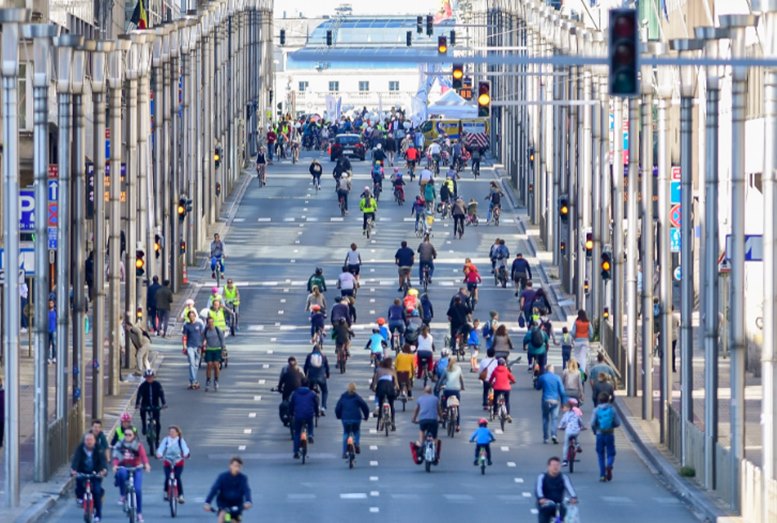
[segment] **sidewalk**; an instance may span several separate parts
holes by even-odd
[[[715,522],[740,522],[741,518],[731,516],[731,512],[721,500],[700,486],[695,479],[679,476],[680,464],[660,442],[659,407],[659,396],[654,397],[654,420],[646,421],[641,419],[641,393],[636,397],[626,397],[621,390],[615,402],[623,422],[623,429],[647,466],[666,487],[689,505],[700,520]],[[560,282],[555,278],[558,273],[558,268],[552,265],[552,254],[541,242],[538,226],[530,223],[526,209],[518,207],[515,191],[509,184],[498,164],[495,171],[510,202],[517,212],[517,226],[524,235],[531,251],[529,258],[541,274],[543,287],[550,290],[550,296],[556,307],[555,319],[567,322],[574,318],[576,313],[574,297],[563,292]],[[703,431],[703,391],[704,369],[703,348],[696,338],[694,353],[694,421]],[[756,413],[758,400],[747,396],[747,446],[754,445],[756,438],[760,444],[760,430]],[[726,444],[728,436],[728,402],[719,401],[719,430],[721,444]],[[728,360],[720,360],[720,400],[728,399]],[[673,402],[679,410],[679,374],[672,374]],[[654,391],[660,391],[660,382],[658,359],[654,366]],[[748,374],[747,387],[754,385],[754,378]],[[680,358],[678,354],[677,362],[679,371]],[[695,328],[694,333],[698,334],[699,330]],[[637,390],[641,390],[640,382]]]
[[[67,495],[72,487],[72,481],[69,474],[69,466],[64,466],[53,474],[47,482],[37,483],[33,482],[34,451],[34,420],[32,408],[24,408],[33,405],[34,358],[28,357],[27,338],[22,338],[20,346],[20,402],[22,406],[20,420],[20,467],[21,497],[19,508],[3,514],[0,520],[4,522],[31,523],[44,520],[46,514],[60,498]],[[117,396],[105,396],[103,425],[108,438],[118,425],[120,416],[123,412],[132,410],[139,379],[122,369],[122,380]],[[151,353],[152,367],[156,369],[163,363],[165,350],[173,346],[178,347],[177,336],[180,311],[185,300],[194,297],[202,283],[193,282],[174,296],[174,314],[170,314],[169,337],[164,340],[153,335]],[[251,171],[245,170],[237,182],[235,189],[223,203],[220,216],[217,222],[208,228],[210,234],[217,232],[223,233],[231,222],[236,210],[236,205],[240,200],[251,178]],[[55,366],[49,364],[49,422],[54,421],[56,409]],[[85,392],[86,421],[91,420],[91,375],[87,369],[87,384]],[[0,496],[4,494],[5,484],[2,454],[0,452]],[[91,337],[87,336],[86,348],[87,359],[91,353]],[[107,358],[107,345],[102,358]]]

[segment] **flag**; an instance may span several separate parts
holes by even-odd
[[[131,22],[139,29],[148,29],[148,13],[144,4],[146,0],[139,0],[134,10],[131,18]]]

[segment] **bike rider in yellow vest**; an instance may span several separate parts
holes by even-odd
[[[240,298],[240,294],[238,289],[231,278],[229,278],[223,290],[224,303],[227,309],[232,312],[232,321],[234,325],[232,335],[234,335],[234,331],[237,331],[238,327],[237,322],[238,324]]]
[[[208,317],[214,319],[214,325],[226,333],[226,315],[232,313],[223,307],[221,301],[221,297],[217,296],[213,301],[212,305],[208,313]]]
[[[362,213],[363,211],[363,234],[365,234],[367,229],[369,219],[376,220],[377,200],[371,195],[369,187],[365,187],[359,206]]]

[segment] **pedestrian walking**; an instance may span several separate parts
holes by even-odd
[[[159,282],[159,276],[152,276],[152,283],[148,286],[147,293],[147,315],[150,331],[154,334],[157,330],[157,318],[156,295],[159,290],[162,286]]]
[[[604,482],[612,480],[612,473],[616,453],[615,444],[614,429],[620,426],[620,419],[613,405],[608,402],[608,398],[606,394],[601,394],[598,398],[598,406],[594,409],[590,424],[592,430],[596,436],[596,450],[597,454],[600,474],[600,481]]]
[[[557,434],[559,413],[561,405],[566,402],[566,392],[560,377],[555,374],[553,365],[548,365],[545,372],[537,380],[535,384],[535,388],[542,391],[541,403],[543,423],[543,443],[547,444],[550,436],[554,444],[558,444]]]
[[[136,366],[135,375],[140,376],[148,369],[150,369],[150,364],[148,356],[150,351],[151,339],[149,335],[143,327],[142,320],[138,320],[134,325],[131,322],[131,315],[128,313],[125,318],[124,325],[125,330],[130,339],[132,345],[135,349],[136,353]]]
[[[577,318],[570,329],[574,339],[574,356],[583,372],[586,372],[589,346],[589,341],[592,336],[592,330],[591,325],[584,310],[580,308]]]
[[[203,344],[204,324],[198,320],[198,316],[196,310],[189,310],[183,329],[182,343],[183,345],[183,354],[187,357],[189,365],[189,390],[198,389],[200,386],[197,377],[197,373],[199,365],[200,356],[199,352]]]
[[[48,336],[48,364],[55,363],[57,355],[56,351],[57,319],[56,301],[49,299],[48,304],[47,330]]]
[[[155,297],[157,317],[157,336],[167,337],[168,324],[173,300],[173,294],[171,289],[169,280],[165,280],[162,287],[157,292]]]

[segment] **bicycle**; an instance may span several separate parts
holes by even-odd
[[[346,196],[343,194],[339,194],[338,197],[338,202],[341,214],[341,216],[345,216],[346,212],[347,212],[346,205]]]
[[[391,347],[395,354],[396,355],[400,353],[401,347],[400,336],[398,328],[393,328],[391,335]]]
[[[230,336],[236,336],[236,331],[238,330],[239,316],[239,302],[230,302],[226,303],[226,307],[230,310],[232,314],[227,314],[227,321],[230,333]]]
[[[493,221],[495,226],[499,226],[499,224],[501,213],[501,206],[499,205],[495,205],[493,211]]]
[[[379,198],[382,191],[382,182],[374,182],[373,185],[373,192],[376,201],[379,201]]]
[[[481,473],[481,475],[485,475],[486,468],[487,462],[487,453],[485,447],[481,447],[478,457],[478,463],[480,467]]]
[[[447,433],[450,438],[454,438],[456,431],[456,421],[458,417],[458,401],[456,401],[451,404],[451,399],[456,397],[454,396],[449,396],[447,402],[446,412],[446,416],[448,421],[447,426]]]
[[[391,409],[388,401],[385,398],[382,404],[377,423],[377,429],[378,433],[385,432],[385,436],[388,437],[391,429]]]
[[[154,455],[159,445],[159,428],[158,423],[154,415],[157,412],[161,410],[160,407],[149,406],[143,408],[143,411],[147,417],[146,437],[149,448],[150,455]]]
[[[438,465],[436,442],[433,437],[431,432],[427,431],[424,443],[424,448],[422,456],[425,463],[425,469],[427,473],[431,473],[431,465]]]
[[[164,467],[170,467],[170,472],[166,482],[167,488],[166,493],[169,505],[171,517],[175,518],[177,516],[179,492],[178,483],[175,474],[175,464],[174,464],[164,459]]]
[[[373,232],[375,228],[375,220],[374,216],[370,216],[367,221],[367,226],[365,230],[366,236],[369,239],[374,232]]]
[[[508,277],[507,270],[504,258],[497,261],[498,265],[497,268],[494,272],[494,282],[497,287],[500,285],[504,288],[506,288]]]
[[[300,437],[300,453],[301,463],[304,465],[306,462],[308,451],[308,443],[307,422],[302,427]]]
[[[318,346],[323,348],[325,338],[323,329],[319,328],[315,332],[311,340],[311,344],[314,346]]]
[[[491,411],[491,421],[498,418],[500,423],[500,427],[503,432],[505,429],[505,424],[508,419],[508,415],[504,396],[502,392],[497,392],[495,400],[495,404]]]
[[[396,205],[402,206],[405,202],[404,192],[401,188],[401,186],[399,186],[394,188],[394,201],[398,204]]]
[[[400,387],[400,391],[397,398],[402,404],[402,411],[405,412],[406,410],[406,405],[408,400],[407,389],[405,385],[401,385]]]
[[[137,493],[135,488],[134,475],[135,471],[144,468],[142,467],[128,467],[120,466],[119,468],[127,471],[128,475],[125,498],[123,508],[129,519],[129,523],[137,523]]]
[[[242,519],[242,512],[240,507],[236,506],[225,508],[220,510],[212,506],[211,505],[210,511],[218,514],[224,511],[224,518],[223,520],[225,523],[230,522],[240,522]]]
[[[348,434],[346,442],[346,453],[349,469],[353,469],[355,462],[355,437],[352,429]]]
[[[566,454],[565,459],[568,463],[569,473],[574,473],[574,465],[578,447],[577,436],[571,436],[569,439],[568,446],[566,450]]]
[[[430,268],[428,265],[424,265],[422,270],[421,281],[421,285],[425,293],[427,292],[430,281],[431,283]]]
[[[337,366],[341,374],[344,374],[346,371],[346,365],[348,357],[348,352],[347,347],[341,344],[342,345],[337,345],[335,350],[337,359]]]
[[[100,478],[102,477],[98,474],[91,473],[89,474],[79,473],[75,476],[80,479],[85,479],[84,493],[82,500],[82,505],[84,512],[84,519],[85,523],[92,523],[96,515],[94,500],[94,496],[92,490],[92,480]]]
[[[265,186],[266,184],[266,167],[264,164],[260,164],[262,165],[257,166],[257,177],[259,182],[260,188]]]

